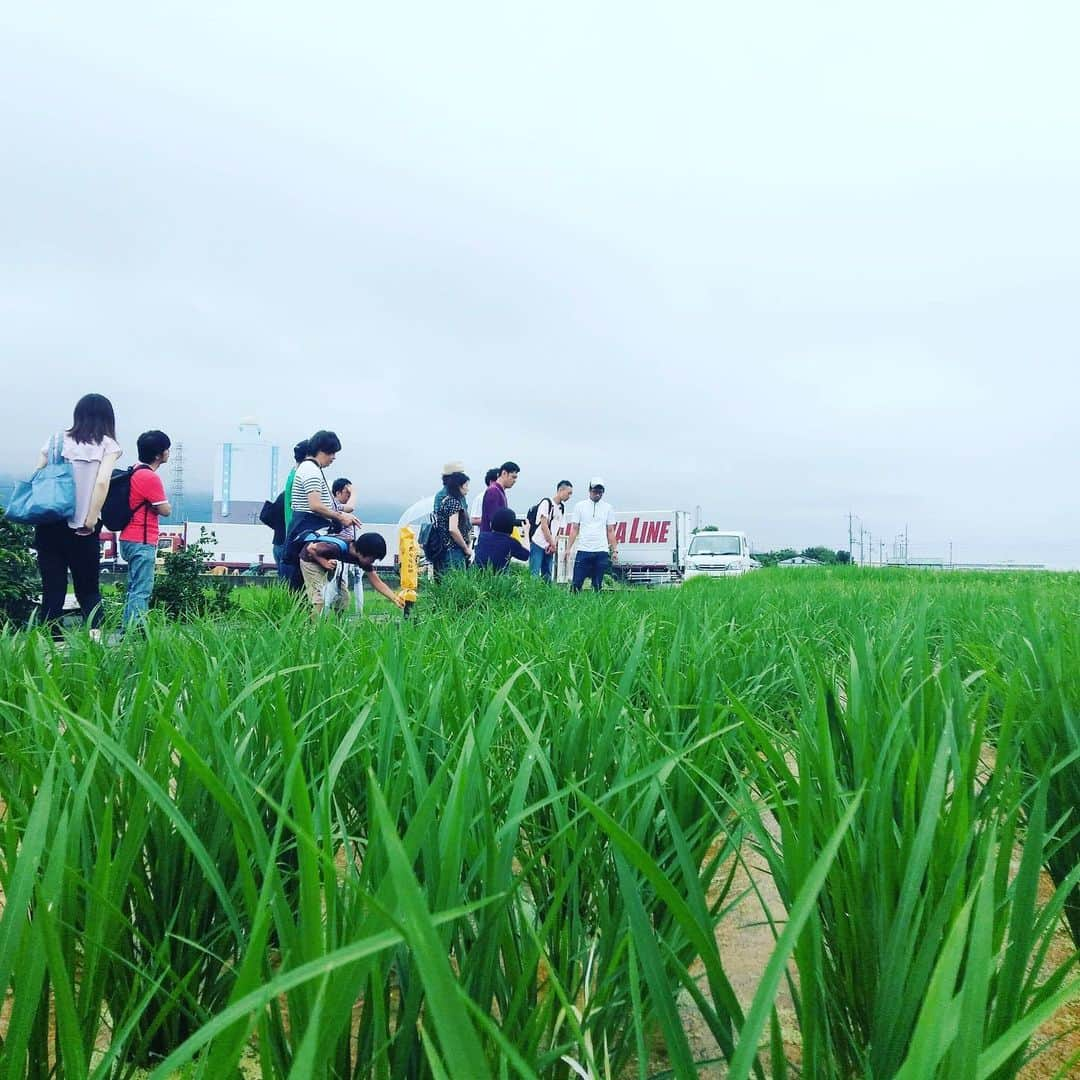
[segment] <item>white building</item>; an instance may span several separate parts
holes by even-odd
[[[234,439],[219,446],[216,456],[213,495],[212,521],[222,523],[255,523],[265,500],[273,500],[278,492],[279,447],[263,440],[260,424],[253,417],[242,419]]]

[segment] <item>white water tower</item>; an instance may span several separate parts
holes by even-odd
[[[279,447],[263,440],[260,425],[254,417],[247,417],[240,421],[238,431],[233,440],[220,444],[216,455],[212,518],[215,523],[257,523],[259,513],[265,500],[275,498],[279,490],[278,481]]]

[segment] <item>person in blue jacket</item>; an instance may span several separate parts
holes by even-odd
[[[505,507],[495,512],[491,520],[492,531],[480,533],[475,548],[475,565],[477,569],[489,568],[496,572],[504,571],[512,558],[525,562],[529,561],[529,550],[511,536],[516,523],[516,515],[512,509]]]

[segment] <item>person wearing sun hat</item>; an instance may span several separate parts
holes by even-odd
[[[600,591],[604,576],[610,566],[612,559],[617,558],[617,541],[615,533],[614,508],[604,500],[605,484],[603,477],[593,476],[589,482],[589,497],[575,504],[568,518],[570,543],[576,545],[572,582],[572,592],[580,592],[587,577],[591,579],[594,591]]]
[[[435,495],[433,501],[433,511],[437,513],[441,502],[448,493],[448,478],[455,474],[460,474],[465,472],[465,467],[463,462],[454,460],[443,464],[441,472],[441,479],[442,487]]]

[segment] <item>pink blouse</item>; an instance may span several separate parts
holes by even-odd
[[[65,432],[61,452],[62,458],[73,465],[76,493],[76,504],[74,517],[68,520],[69,528],[76,529],[83,527],[103,458],[110,454],[122,455],[122,449],[115,440],[107,436],[98,444],[76,442]],[[48,455],[49,442],[42,447],[42,453]]]

